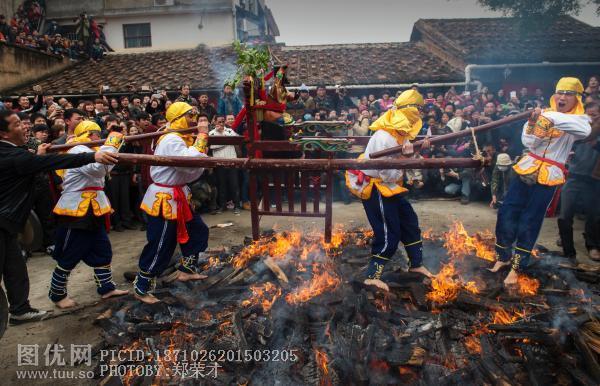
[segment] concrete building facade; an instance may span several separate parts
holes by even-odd
[[[248,41],[253,40],[272,42],[278,31],[271,13],[262,0],[47,0],[47,20],[56,20],[70,36],[75,34],[75,23],[80,14],[85,13],[103,27],[107,42],[115,52],[129,52],[194,48],[201,44],[211,47],[229,44],[236,40]]]

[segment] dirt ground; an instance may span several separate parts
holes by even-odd
[[[17,370],[68,370],[73,368],[67,366],[45,367],[43,352],[48,344],[61,344],[66,348],[67,362],[71,344],[93,345],[100,341],[99,328],[92,324],[102,306],[96,293],[91,268],[81,264],[71,273],[68,290],[80,306],[75,312],[64,313],[55,309],[47,297],[51,272],[54,266],[53,260],[45,255],[37,254],[29,260],[28,265],[31,286],[30,300],[34,307],[53,311],[51,318],[41,322],[9,327],[1,341],[0,360],[0,383],[7,385],[26,383],[62,385],[83,384],[94,384],[98,381],[79,379],[55,379],[66,374],[54,372],[54,379],[34,380],[17,380]],[[469,233],[486,229],[493,230],[495,225],[496,212],[483,203],[472,203],[464,207],[456,201],[423,200],[414,203],[423,230],[431,228],[436,232],[444,231],[453,220],[461,219]],[[131,284],[124,280],[122,272],[136,270],[138,256],[145,242],[145,231],[128,231],[110,234],[114,254],[113,263],[114,278],[120,288],[131,289]],[[240,244],[251,232],[249,211],[237,216],[230,212],[217,215],[207,215],[203,218],[209,227],[220,223],[233,222],[233,226],[225,228],[213,228],[210,232],[209,248]],[[341,203],[334,203],[334,224],[342,224],[347,228],[358,226],[369,226],[360,202],[346,206]],[[320,219],[296,219],[277,217],[264,217],[261,224],[263,229],[322,229],[324,222]],[[39,345],[39,367],[18,365],[18,344],[25,345]],[[552,250],[556,250],[557,227],[555,219],[546,219],[538,243]],[[582,235],[583,223],[577,219],[575,226],[575,238],[580,262],[590,263],[585,252]],[[74,370],[88,371],[93,369],[82,364]]]

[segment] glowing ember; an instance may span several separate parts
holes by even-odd
[[[328,374],[329,374],[328,362],[329,362],[327,354],[325,352],[315,348],[315,359],[316,363],[321,375],[320,378],[320,386],[331,385],[331,381]]]
[[[375,359],[374,359],[369,363],[369,367],[373,370],[383,372],[388,372],[390,367],[388,363],[386,361]]]
[[[268,312],[271,308],[276,300],[281,296],[282,292],[281,288],[270,282],[268,282],[263,284],[253,285],[249,288],[252,292],[252,296],[248,299],[241,302],[242,306],[247,307],[258,304],[262,305],[263,312]]]
[[[480,342],[480,340],[477,336],[473,335],[472,335],[465,337],[464,343],[467,350],[470,354],[481,354],[482,350]]]
[[[320,265],[315,264],[314,269],[313,276],[310,282],[304,284],[298,288],[293,292],[287,294],[285,298],[288,303],[293,304],[304,303],[315,297],[320,295],[325,292],[334,290],[340,284],[341,280],[333,270],[333,269],[324,267],[320,269]]]
[[[536,295],[540,285],[540,281],[534,278],[531,278],[525,275],[518,275],[518,291],[520,295],[527,296],[531,296]]]
[[[445,240],[444,247],[448,250],[448,254],[453,258],[463,258],[468,255],[474,254],[479,258],[490,261],[495,261],[495,254],[493,246],[493,235],[490,231],[478,232],[471,238],[461,222],[454,222],[451,226],[449,231],[443,234]]]
[[[450,263],[444,265],[439,273],[433,277],[431,287],[432,285],[432,290],[426,295],[427,299],[439,304],[450,302],[456,298],[460,289],[463,288],[468,291],[474,293],[478,293],[479,291],[476,286],[475,282],[471,281],[464,284],[459,280],[453,278],[456,274],[454,264]]]

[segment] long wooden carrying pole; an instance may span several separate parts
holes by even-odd
[[[445,158],[417,159],[413,158],[399,159],[382,159],[378,160],[364,159],[273,159],[251,158],[224,158],[202,157],[161,156],[137,154],[119,153],[119,164],[142,164],[158,166],[185,167],[212,168],[218,167],[248,169],[284,169],[314,171],[341,170],[356,169],[360,170],[373,169],[421,169],[444,168],[475,168],[483,166],[481,161],[468,158]]]
[[[73,147],[80,145],[84,145],[90,147],[94,147],[103,145],[105,141],[104,138],[100,140],[93,141],[82,143],[78,143],[59,145],[54,145],[48,148],[47,152],[55,152],[66,151]],[[160,130],[158,131],[135,135],[125,136],[124,139],[125,142],[131,142],[148,140],[152,139],[157,138],[172,131],[166,130]],[[197,131],[198,127],[193,127],[185,129],[175,131],[181,133],[188,133]]]
[[[445,143],[462,137],[471,136],[473,131],[476,135],[481,132],[497,128],[510,123],[527,119],[531,115],[531,111],[526,111],[521,113],[495,121],[484,124],[470,129],[466,129],[458,132],[441,135],[429,138],[429,142],[432,144]],[[398,146],[369,154],[369,159],[375,159],[387,156],[398,154],[402,152],[402,146]],[[414,141],[413,145],[415,149],[419,147],[423,144],[424,140]]]

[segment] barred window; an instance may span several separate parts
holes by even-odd
[[[152,47],[151,36],[151,32],[150,23],[141,23],[139,24],[123,24],[124,40],[124,44],[125,48]]]

